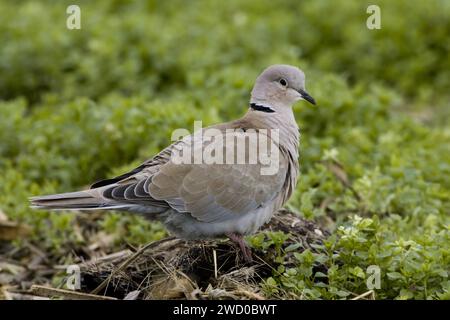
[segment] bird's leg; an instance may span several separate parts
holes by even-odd
[[[233,233],[226,234],[226,236],[228,236],[230,240],[239,245],[244,257],[244,260],[249,263],[253,261],[251,248],[246,244],[244,239],[242,235],[237,234]]]

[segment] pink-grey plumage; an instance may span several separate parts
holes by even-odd
[[[305,81],[303,72],[296,67],[285,65],[273,65],[265,70],[257,79],[251,95],[250,108],[242,118],[229,122],[211,126],[219,134],[237,136],[244,134],[249,130],[279,129],[279,141],[276,145],[279,151],[278,171],[270,175],[261,175],[262,163],[226,164],[182,164],[176,163],[172,157],[176,149],[187,145],[192,146],[193,141],[207,129],[175,142],[135,169],[120,176],[95,183],[87,190],[30,198],[31,204],[34,208],[64,210],[119,210],[139,213],[150,219],[156,219],[162,221],[170,231],[180,238],[189,239],[214,238],[226,235],[242,245],[242,236],[256,232],[261,225],[270,220],[272,214],[288,200],[295,186],[299,170],[298,165],[299,131],[292,109],[293,104],[299,100],[306,100],[314,104],[314,100],[305,91]],[[257,146],[250,143],[244,151],[249,154],[260,151]],[[204,148],[217,141],[207,140],[196,148]]]

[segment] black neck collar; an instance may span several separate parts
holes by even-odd
[[[250,108],[256,111],[259,111],[269,113],[274,113],[275,111],[269,107],[268,107],[254,103],[250,103]]]

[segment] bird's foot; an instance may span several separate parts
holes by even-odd
[[[253,261],[251,248],[247,245],[242,235],[237,234],[233,233],[228,233],[230,234],[226,234],[230,240],[239,245],[239,247],[242,252],[244,259],[247,263],[251,263]]]

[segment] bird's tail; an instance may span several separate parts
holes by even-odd
[[[74,192],[32,197],[29,199],[32,208],[38,209],[61,210],[88,210],[111,209],[118,209],[124,207],[124,205],[109,202],[102,197],[96,195],[95,189],[83,191]]]

